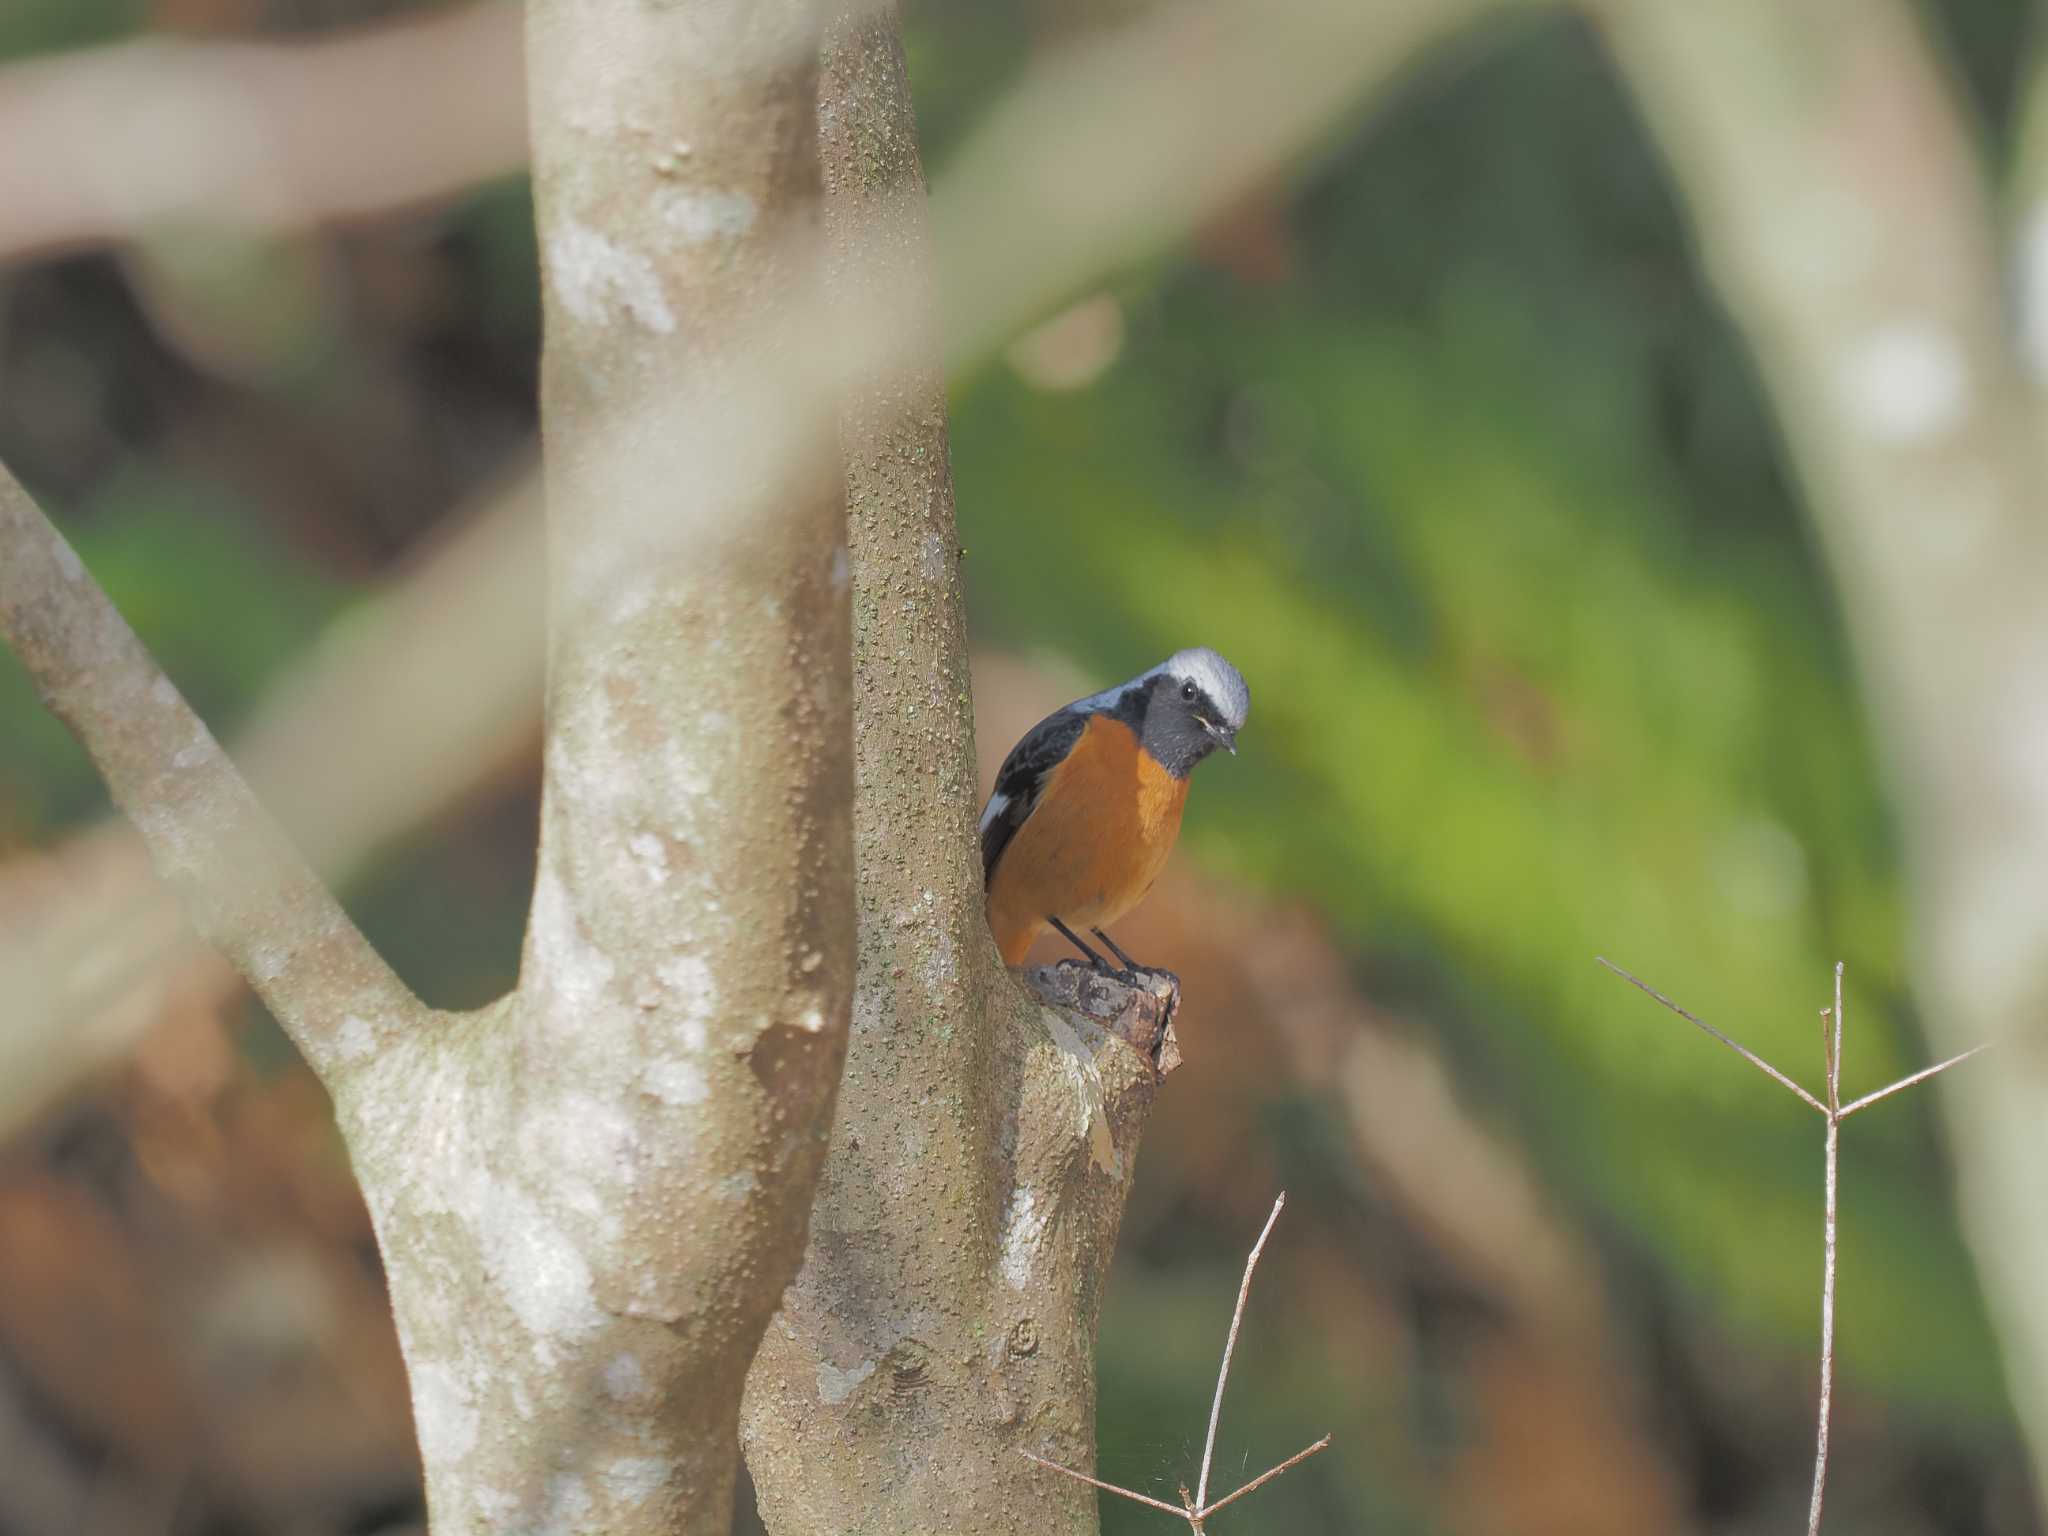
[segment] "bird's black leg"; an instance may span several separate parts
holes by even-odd
[[[1093,927],[1090,932],[1102,942],[1123,965],[1127,975],[1134,975],[1143,969],[1100,927]]]
[[[1063,936],[1085,955],[1095,969],[1105,974],[1114,974],[1103,957],[1082,940],[1058,916],[1049,917],[1050,924]]]
[[[1100,927],[1092,927],[1091,932],[1104,943],[1126,968],[1121,976],[1122,980],[1135,986],[1148,986],[1151,979],[1163,978],[1171,983],[1177,1000],[1179,991],[1179,979],[1174,973],[1158,968],[1142,965],[1135,961]]]

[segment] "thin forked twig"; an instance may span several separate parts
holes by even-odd
[[[1809,1511],[1808,1536],[1819,1536],[1829,1456],[1834,1356],[1834,1319],[1837,1279],[1839,1134],[1841,1122],[1853,1113],[1933,1077],[1988,1048],[1988,1043],[1922,1070],[1843,1106],[1840,1096],[1844,1015],[1843,990],[1844,966],[1838,961],[1834,971],[1834,1004],[1821,1012],[1827,1100],[1823,1103],[1776,1068],[1625,970],[1602,958],[1599,963],[1739,1054],[1822,1114],[1826,1122],[1824,1165],[1824,1252],[1820,1376],[1815,1471]]]
[[[1197,1490],[1191,1494],[1184,1482],[1179,1486],[1180,1506],[1102,1480],[1020,1449],[1027,1460],[1094,1488],[1173,1515],[1187,1523],[1192,1536],[1206,1536],[1205,1523],[1210,1516],[1329,1447],[1332,1437],[1328,1435],[1210,1504],[1207,1493],[1223,1397],[1254,1272],[1286,1200],[1283,1192],[1277,1199],[1249,1255],[1235,1305],[1213,1399]]]
[[[1825,1116],[1829,1112],[1826,1105],[1794,1080],[1718,1029],[1684,1008],[1643,980],[1602,957],[1596,957],[1598,963],[1654,999],[1671,1011],[1694,1025],[1726,1046],[1789,1090],[1814,1109]]]

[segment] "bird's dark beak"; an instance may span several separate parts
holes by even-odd
[[[1236,755],[1235,733],[1226,728],[1205,720],[1202,723],[1206,731],[1213,736],[1221,747],[1232,755]]]

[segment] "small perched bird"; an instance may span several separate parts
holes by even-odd
[[[1192,647],[1116,687],[1070,703],[1038,723],[1010,750],[979,823],[989,923],[1006,965],[1018,965],[1041,932],[1055,928],[1104,971],[1108,964],[1074,930],[1085,926],[1129,969],[1137,968],[1103,929],[1138,904],[1153,885],[1177,838],[1192,769],[1219,746],[1234,755],[1236,737],[1248,718],[1249,690],[1238,670],[1213,649]]]

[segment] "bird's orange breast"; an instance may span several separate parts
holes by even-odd
[[[1054,916],[1078,929],[1111,923],[1135,906],[1155,882],[1178,836],[1189,780],[1171,775],[1141,748],[1131,728],[1109,716],[1094,716],[1067,756],[1050,773],[1038,803],[999,858],[988,886],[989,921],[1007,964],[1016,965]]]

